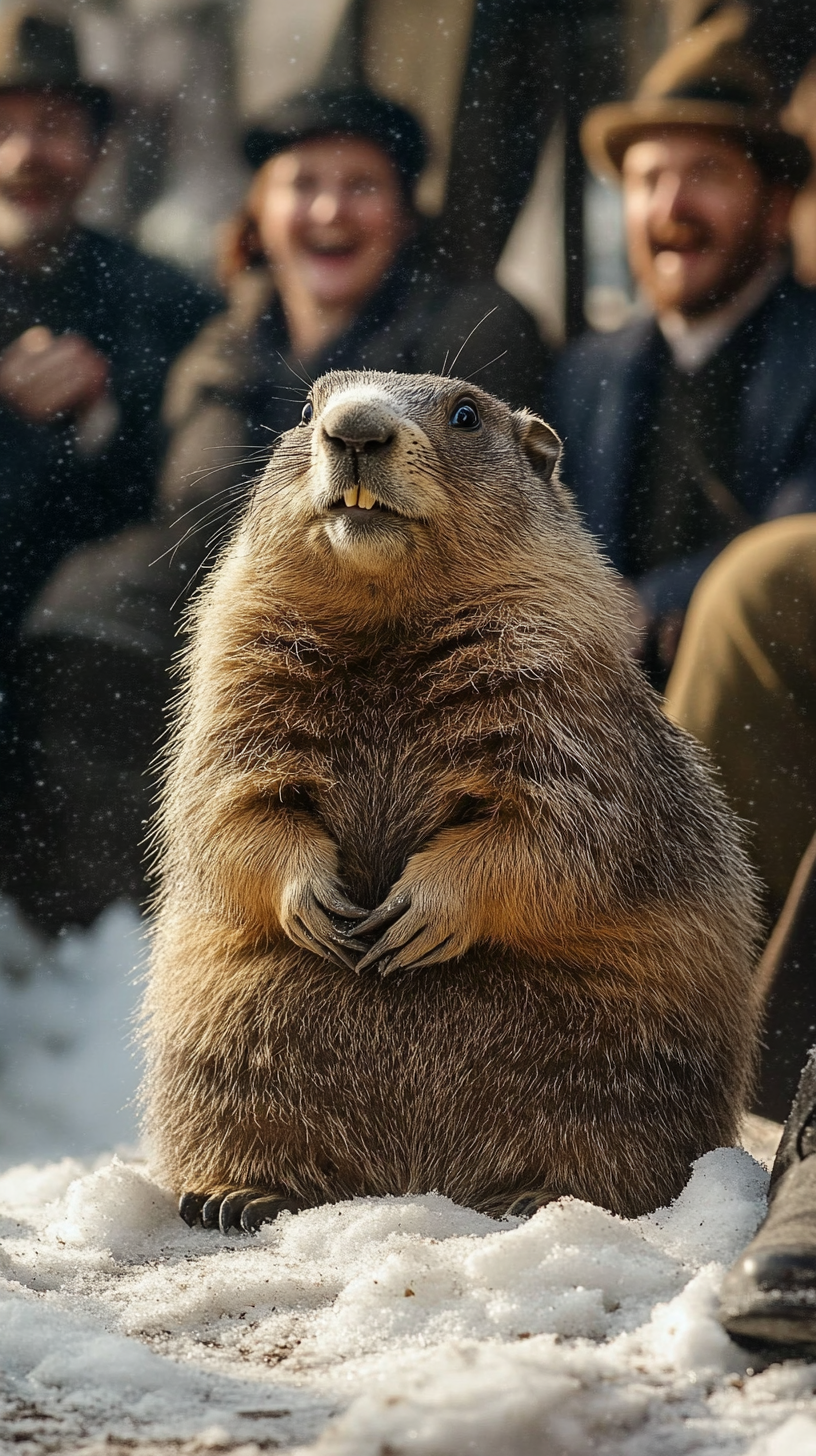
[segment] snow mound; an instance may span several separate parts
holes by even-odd
[[[88,931],[72,930],[50,942],[24,921],[11,900],[0,895],[0,1168],[25,1158],[98,1153],[113,1146],[136,1144],[137,1121],[133,1103],[140,1071],[133,1044],[134,1019],[139,1000],[138,971],[146,952],[144,924],[134,906],[124,902],[110,906]]]
[[[699,1159],[687,1188],[671,1208],[630,1221],[570,1198],[546,1207],[528,1222],[492,1220],[436,1195],[357,1200],[282,1217],[253,1238],[186,1229],[169,1197],[136,1159],[78,1160],[8,1170],[0,1180],[0,1426],[9,1448],[29,1456],[52,1451],[231,1451],[250,1456],[273,1449],[322,1456],[649,1456],[657,1452],[736,1456],[811,1456],[816,1449],[815,1367],[797,1361],[761,1368],[727,1338],[713,1317],[721,1275],[763,1216],[767,1174],[745,1151],[724,1148]]]

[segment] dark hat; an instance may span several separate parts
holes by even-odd
[[[591,167],[598,175],[619,179],[626,150],[645,131],[664,126],[704,126],[742,135],[748,152],[772,179],[799,185],[809,173],[812,158],[803,142],[782,130],[773,82],[760,57],[744,43],[751,15],[743,4],[729,4],[682,35],[661,57],[644,78],[633,100],[603,105],[588,113],[581,131],[582,148]]]
[[[258,168],[274,155],[302,141],[325,135],[360,136],[372,141],[384,150],[397,167],[406,190],[410,192],[425,164],[427,149],[422,128],[413,115],[403,107],[362,88],[344,91],[312,90],[290,97],[257,122],[244,136],[244,153],[252,168]]]
[[[102,131],[113,118],[113,99],[107,88],[82,81],[74,31],[69,21],[45,7],[23,4],[0,16],[0,90],[51,91],[71,95],[91,111],[95,125]]]

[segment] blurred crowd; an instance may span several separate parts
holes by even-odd
[[[745,5],[713,4],[665,50],[632,97],[593,109],[580,136],[588,166],[622,190],[628,260],[640,302],[633,321],[612,332],[587,331],[559,350],[492,276],[464,284],[447,275],[414,200],[428,152],[422,126],[407,109],[361,86],[301,92],[278,104],[244,134],[241,164],[252,173],[245,201],[221,235],[217,284],[209,286],[117,237],[79,225],[77,205],[103,158],[114,107],[110,91],[83,78],[71,22],[37,6],[11,7],[0,16],[0,289],[0,887],[46,932],[89,922],[114,899],[146,900],[145,840],[175,656],[184,640],[184,612],[279,433],[297,424],[310,380],[332,367],[456,373],[550,420],[566,443],[562,475],[629,592],[633,649],[673,718],[708,746],[729,800],[744,820],[773,932],[763,972],[772,988],[763,1111],[782,1116],[816,1022],[816,887],[816,552],[816,239],[811,143],[816,147],[816,35],[804,46],[798,84],[783,98],[753,40]]]

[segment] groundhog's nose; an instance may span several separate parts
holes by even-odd
[[[340,400],[326,409],[321,422],[325,444],[333,451],[342,452],[349,450],[359,453],[376,451],[390,443],[395,438],[399,417],[383,403],[377,400],[356,400]]]

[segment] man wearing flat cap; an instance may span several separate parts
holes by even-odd
[[[591,528],[631,586],[633,614],[644,659],[656,683],[665,681],[690,595],[704,569],[731,538],[760,520],[816,508],[816,294],[798,286],[788,271],[787,220],[795,190],[808,173],[811,159],[801,140],[781,130],[773,88],[761,61],[745,44],[749,15],[741,5],[727,5],[674,43],[646,77],[633,101],[602,106],[586,117],[581,139],[593,170],[622,184],[629,263],[651,315],[612,334],[587,334],[570,347],[560,361],[551,404],[552,420],[565,438],[565,474]]]
[[[159,448],[158,415],[168,365],[216,307],[216,301],[178,270],[141,254],[131,245],[77,225],[74,212],[101,156],[114,109],[110,92],[81,78],[73,29],[56,11],[24,4],[5,12],[0,20],[0,425],[4,447],[0,473],[0,527],[5,541],[0,586],[0,625],[5,650],[13,646],[17,625],[28,601],[62,555],[80,542],[103,535],[149,512]],[[6,663],[0,648],[0,694]]]

